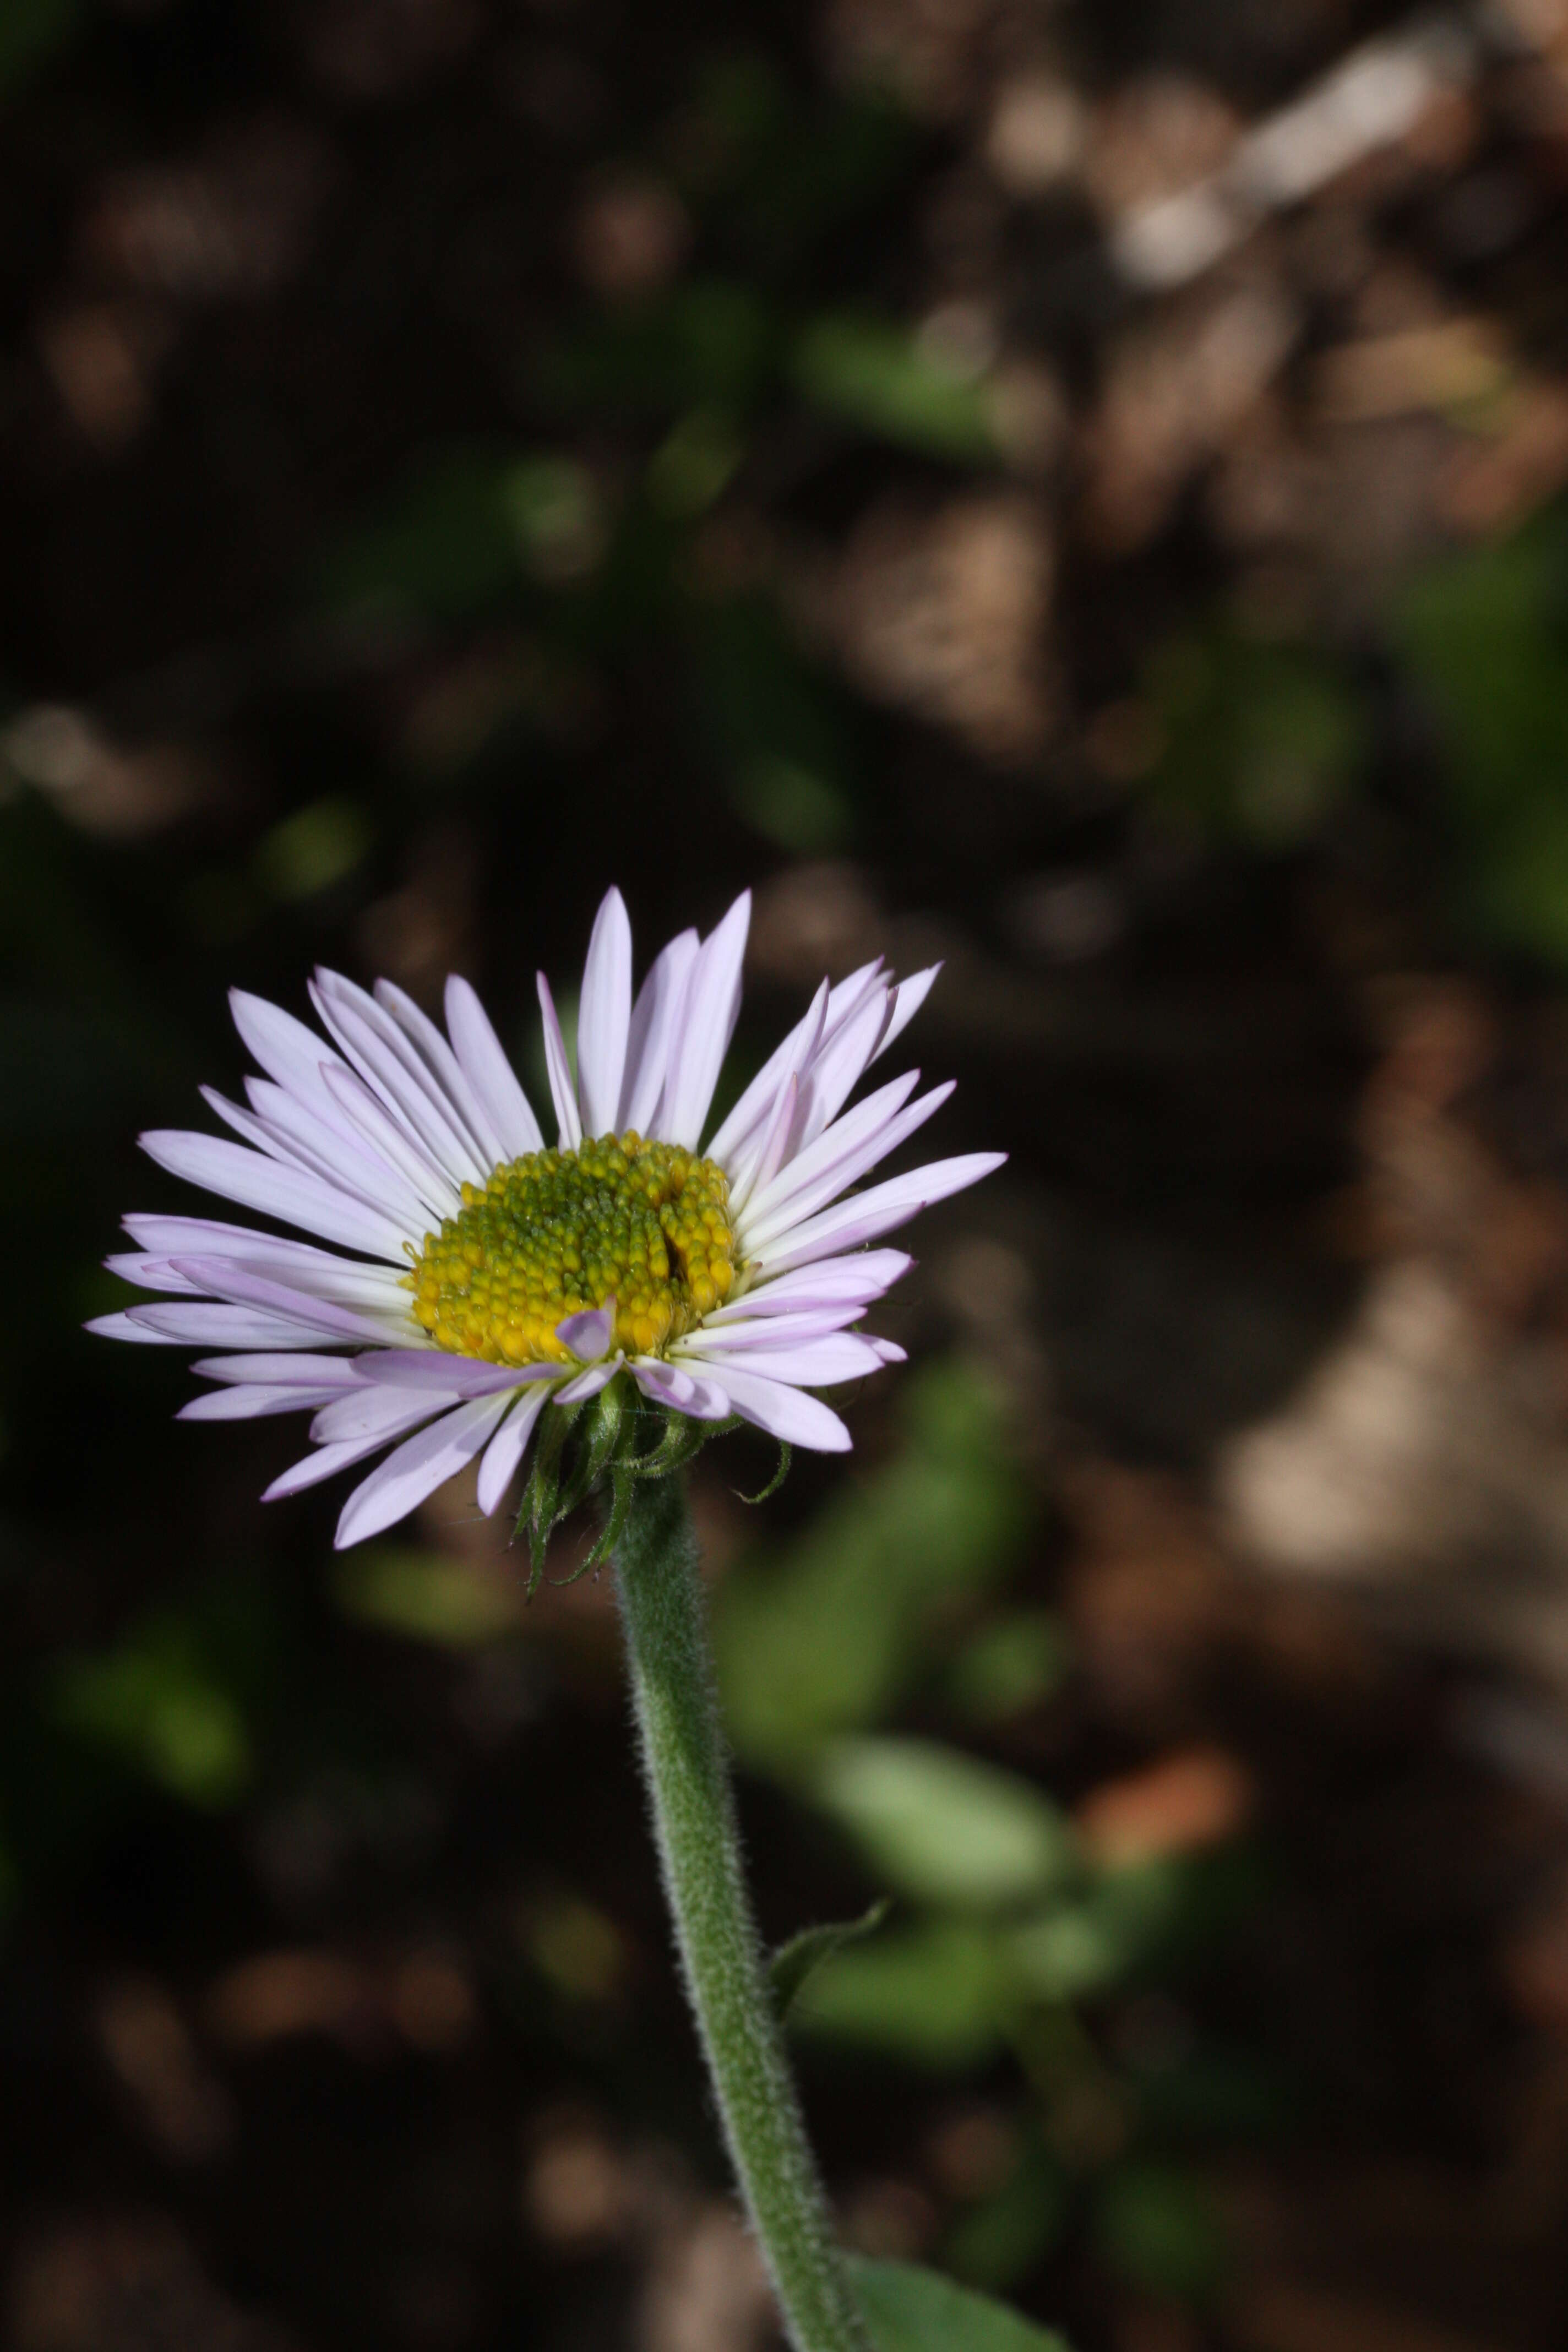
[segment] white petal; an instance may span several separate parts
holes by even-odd
[[[781,1440],[818,1451],[839,1452],[850,1450],[851,1439],[844,1423],[826,1404],[805,1391],[759,1376],[750,1370],[739,1371],[725,1364],[721,1378],[735,1412]]]
[[[728,1418],[731,1409],[728,1395],[717,1381],[660,1359],[645,1358],[634,1360],[630,1368],[640,1391],[657,1403],[664,1404],[699,1420],[720,1420]]]
[[[142,1253],[110,1254],[103,1262],[105,1268],[121,1279],[146,1289],[193,1296],[204,1295],[188,1278],[176,1273],[167,1259]]]
[[[478,1477],[478,1502],[480,1512],[489,1517],[498,1508],[522,1459],[540,1412],[548,1399],[549,1390],[538,1385],[521,1395],[486,1449]]]
[[[763,1283],[705,1317],[705,1329],[760,1317],[795,1313],[804,1307],[854,1302],[865,1306],[884,1295],[915,1264],[911,1256],[900,1250],[867,1250],[801,1268]]]
[[[287,1089],[269,1080],[251,1077],[245,1082],[259,1133],[243,1125],[210,1087],[202,1089],[205,1097],[231,1125],[274,1156],[283,1157],[393,1218],[401,1225],[417,1225],[425,1212],[419,1193],[381,1154],[372,1150],[363,1133],[338,1109],[328,1088],[328,1107],[335,1112],[336,1124],[330,1124]],[[330,1073],[348,1079],[353,1074],[334,1055],[323,1058],[323,1086]]]
[[[469,1402],[404,1443],[352,1494],[341,1515],[334,1540],[342,1549],[385,1529],[404,1517],[480,1452],[509,1407],[505,1395]]]
[[[547,980],[542,972],[535,974],[542,1014],[547,1071],[559,1128],[559,1149],[574,1149],[582,1141],[582,1129],[565,1044]]]
[[[257,1418],[296,1410],[312,1410],[325,1403],[331,1392],[316,1387],[237,1383],[202,1393],[181,1408],[175,1417],[184,1421],[221,1421]]]
[[[504,1156],[513,1159],[542,1149],[542,1138],[538,1123],[502,1046],[471,984],[460,975],[450,975],[446,985],[446,1013],[456,1055],[500,1139]]]
[[[888,1180],[826,1210],[787,1233],[763,1261],[763,1275],[782,1274],[820,1257],[848,1250],[895,1228],[927,1206],[979,1181],[1005,1162],[1006,1153],[974,1153],[942,1160]]]
[[[479,1093],[468,1077],[445,1034],[405,991],[384,978],[374,982],[374,1000],[404,1030],[428,1066],[444,1095],[458,1108],[468,1129],[492,1166],[511,1157]]]
[[[840,1120],[776,1181],[765,1213],[747,1214],[741,1244],[747,1255],[763,1256],[779,1236],[821,1210],[906,1140],[943,1105],[954,1090],[954,1083],[948,1080],[860,1136],[852,1148],[837,1149],[837,1139],[847,1138],[858,1122],[854,1112]],[[804,1171],[814,1164],[817,1171],[809,1181],[804,1181]]]
[[[767,1188],[787,1158],[795,1133],[799,1107],[799,1075],[793,1072],[779,1092],[770,1123],[758,1124],[754,1144],[749,1143],[739,1155],[731,1184],[730,1200],[731,1218],[738,1217],[756,1192]]]
[[[646,1138],[653,1133],[665,1091],[672,1040],[679,1036],[681,1011],[700,946],[698,932],[689,929],[670,940],[652,965],[637,995],[631,1018],[622,1100],[616,1129],[619,1133],[634,1130]]]
[[[867,1311],[860,1302],[853,1301],[798,1309],[793,1313],[762,1316],[721,1326],[707,1322],[678,1343],[683,1360],[689,1353],[715,1360],[731,1350],[750,1351],[788,1348],[844,1330]]]
[[[664,1103],[658,1122],[660,1138],[697,1150],[740,1007],[742,966],[751,913],[751,893],[742,893],[699,951],[673,1048]]]
[[[578,1094],[584,1133],[595,1137],[616,1130],[626,1066],[632,1003],[632,941],[629,919],[619,890],[612,887],[600,906],[591,938],[581,994],[577,1037]]]
[[[193,1131],[154,1130],[141,1137],[142,1147],[163,1167],[197,1185],[330,1240],[403,1265],[405,1234],[395,1222],[321,1180],[283,1166],[226,1140]]]

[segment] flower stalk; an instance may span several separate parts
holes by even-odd
[[[658,1850],[685,1980],[745,2206],[770,2272],[795,2352],[868,2352],[869,2341],[832,2233],[753,1921],[741,1859],[736,1816],[717,1703],[696,1545],[679,1470],[637,1483],[615,1549],[617,1580],[643,1766]]]

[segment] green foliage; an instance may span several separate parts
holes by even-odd
[[[1107,2260],[1145,2289],[1191,2301],[1202,2301],[1213,2293],[1226,2267],[1224,2242],[1209,2201],[1189,2175],[1167,2165],[1139,2161],[1117,2166],[1102,2184],[1097,2201],[1096,2233]]]
[[[789,368],[795,387],[808,403],[875,436],[927,456],[981,466],[995,458],[996,449],[984,388],[973,375],[924,346],[906,326],[858,316],[827,315],[816,320],[798,337]]]
[[[1289,847],[1310,837],[1340,805],[1364,755],[1366,726],[1354,690],[1327,658],[1309,647],[1280,643],[1219,626],[1168,643],[1151,663],[1144,688],[1163,743],[1149,785],[1157,797],[1212,829],[1265,852]]]
[[[921,1920],[836,1955],[816,1972],[796,2005],[795,2016],[804,2030],[938,2072],[966,2070],[992,2057],[1000,2046],[1009,1994],[995,1937],[984,1925],[963,1917],[938,1916]]]
[[[799,1932],[773,1953],[768,1964],[768,1978],[776,2011],[781,2020],[786,2019],[805,1983],[823,1960],[875,1933],[884,1921],[890,1906],[885,1899],[875,1903],[858,1920],[817,1926]]]
[[[272,897],[288,902],[306,900],[346,877],[363,863],[372,846],[373,829],[363,809],[335,795],[309,804],[272,827],[257,845],[252,862],[258,880]]]
[[[252,1776],[252,1748],[244,1715],[194,1620],[171,1612],[152,1616],[110,1652],[62,1657],[52,1671],[54,1713],[64,1727],[118,1754],[172,1793],[200,1808],[219,1809],[236,1801]]]
[[[878,2352],[1068,2352],[1063,2338],[987,2298],[930,2270],[908,2263],[859,2261],[851,2263],[852,2278]]]
[[[437,1553],[390,1546],[366,1548],[340,1556],[333,1571],[335,1595],[345,1612],[379,1629],[458,1651],[486,1646],[517,1630],[522,1612],[520,1593],[512,1587],[463,1561]]]
[[[1071,1667],[1071,1649],[1058,1617],[1053,1612],[1040,1610],[1007,1612],[982,1626],[958,1651],[947,1677],[947,1696],[960,1713],[978,1725],[1000,1722],[1045,1702],[1058,1690]]]
[[[809,1760],[825,1740],[878,1721],[921,1669],[933,1627],[947,1608],[996,1583],[1012,1560],[1027,1520],[1022,1483],[1003,1445],[994,1398],[981,1380],[957,1364],[935,1364],[907,1381],[901,1402],[908,1443],[898,1457],[856,1486],[847,1483],[782,1557],[748,1565],[726,1580],[716,1599],[715,1636],[727,1721],[742,1760],[783,1770]]]
[[[830,1747],[814,1781],[817,1802],[855,1836],[879,1874],[915,1900],[958,1908],[989,1911],[1021,1904],[1061,1885],[1078,1871],[1077,1845],[1060,1812],[1033,1782],[937,1743],[910,1739],[861,1738]]]
[[[1074,2185],[1064,2164],[1042,2146],[1030,2146],[1003,2185],[963,2214],[949,2234],[942,2252],[945,2266],[968,2283],[996,2292],[1010,2289],[1048,2255],[1066,2231],[1074,2208]]]
[[[1568,961],[1568,584],[1563,517],[1544,518],[1513,539],[1466,551],[1430,566],[1402,595],[1394,618],[1394,638],[1441,724],[1441,750],[1458,855],[1453,860],[1455,896],[1461,918],[1490,942],[1561,966]]]
[[[681,284],[667,294],[607,318],[594,318],[540,352],[533,370],[534,391],[549,406],[569,414],[587,407],[615,414],[679,414],[717,405],[735,415],[746,413],[763,389],[774,361],[776,327],[763,299],[744,283],[710,278]]]
[[[847,728],[837,697],[805,658],[770,603],[760,598],[737,598],[701,606],[693,615],[695,669],[702,720],[729,781],[731,797],[739,814],[765,838],[793,852],[816,853],[842,846],[853,830],[853,762]]]

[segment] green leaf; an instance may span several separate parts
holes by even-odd
[[[737,1752],[750,1764],[790,1774],[830,1737],[871,1724],[887,1711],[926,1664],[931,1634],[943,1610],[1001,1580],[1027,1525],[1026,1490],[1005,1445],[994,1391],[965,1367],[937,1362],[906,1382],[901,1402],[907,1439],[901,1455],[866,1479],[844,1484],[786,1552],[742,1563],[723,1580],[715,1600],[714,1633],[726,1717]]]
[[[964,2070],[991,2057],[1000,2044],[1007,1995],[993,1935],[973,1922],[938,1918],[840,1950],[816,1970],[796,2005],[795,2021],[806,2032],[881,2052],[893,2058],[940,2072]]]
[[[851,2259],[851,2275],[877,2352],[1068,2352],[1064,2339],[1001,2305],[931,2271],[913,2264]]]
[[[1213,2294],[1224,2273],[1226,2251],[1215,2216],[1199,2184],[1172,2167],[1137,2160],[1118,2167],[1105,2181],[1100,2191],[1095,2231],[1106,2257],[1116,2269],[1154,2293],[1201,2301]]]
[[[54,1669],[52,1695],[56,1715],[67,1727],[95,1743],[119,1752],[174,1794],[204,1808],[219,1809],[236,1801],[251,1776],[253,1758],[246,1721],[234,1697],[216,1675],[194,1626],[172,1613],[151,1619],[109,1653],[63,1658]]]
[[[816,1800],[857,1839],[877,1869],[914,1899],[971,1909],[994,1909],[1027,1901],[1069,1881],[1079,1866],[1075,1840],[1063,1816],[1041,1790],[1022,1777],[937,1744],[912,1739],[868,1738],[836,1744],[814,1782]]]
[[[1149,665],[1143,689],[1157,720],[1162,747],[1150,782],[1154,795],[1215,831],[1266,853],[1285,850],[1310,837],[1342,803],[1365,750],[1366,726],[1362,706],[1342,676],[1320,653],[1220,627],[1184,635],[1163,645]]]
[[[984,387],[971,374],[925,349],[908,329],[896,323],[847,314],[820,317],[802,333],[792,357],[791,373],[797,390],[809,402],[880,438],[927,455],[973,465],[992,461],[997,453]]]
[[[948,1674],[948,1689],[954,1705],[973,1721],[987,1724],[1005,1720],[1050,1698],[1065,1680],[1072,1663],[1070,1644],[1059,1617],[1049,1610],[1011,1612],[981,1628],[960,1650]]]
[[[333,1579],[336,1598],[346,1613],[380,1629],[458,1651],[483,1646],[516,1630],[521,1619],[521,1600],[512,1581],[503,1581],[464,1562],[436,1553],[387,1546],[353,1552],[340,1558]]]
[[[775,1951],[768,1963],[768,1977],[777,2012],[781,2020],[786,2018],[804,1984],[818,1966],[837,1952],[872,1935],[887,1917],[890,1906],[885,1898],[874,1904],[858,1920],[818,1926],[801,1931]]]

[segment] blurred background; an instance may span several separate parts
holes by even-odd
[[[941,2266],[1064,2326],[1078,2352],[1558,2352],[1568,2306],[1568,0],[1495,0],[1410,15],[1354,0],[735,0],[669,12],[594,0],[9,0],[0,16],[0,2328],[14,2352],[770,2352],[766,2295],[729,2202],[640,1817],[607,1584],[522,1597],[518,1558],[458,1486],[388,1541],[333,1557],[334,1494],[259,1507],[299,1430],[177,1426],[182,1354],[87,1340],[123,1211],[199,1204],[135,1153],[139,1128],[200,1119],[196,1084],[237,1085],[230,983],[300,1010],[316,961],[436,1000],[448,969],[471,974],[536,1086],[534,967],[570,986],[604,887],[624,886],[643,950],[758,888],[736,1083],[829,971],[944,960],[915,1050],[962,1084],[931,1150],[1008,1149],[1005,1173],[921,1223],[919,1269],[878,1319],[914,1360],[851,1401],[855,1456],[805,1461],[761,1512],[771,1449],[737,1437],[695,1480],[758,1899],[769,1940],[891,1897],[884,1922],[812,1978],[792,2019],[812,2119],[849,2242]]]

